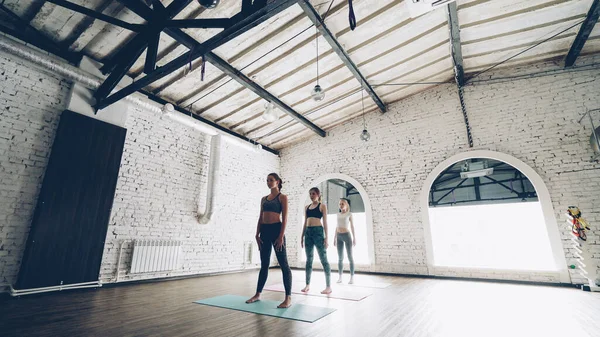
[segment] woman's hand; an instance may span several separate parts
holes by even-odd
[[[337,234],[335,238],[334,237],[333,245],[336,246],[337,246]]]
[[[353,246],[355,246],[356,245],[356,241],[353,237]]]
[[[328,247],[328,241],[326,237],[324,240],[324,246],[326,250]]]
[[[275,247],[276,251],[281,251],[283,248],[284,244],[284,240],[283,236],[279,236],[275,242]]]
[[[259,251],[261,250],[262,243],[263,243],[259,235],[257,234],[255,237],[258,247]]]

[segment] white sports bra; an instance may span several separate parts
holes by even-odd
[[[349,225],[349,221],[352,216],[352,212],[348,212],[344,213],[340,212],[337,215],[337,227],[340,228],[348,229]]]

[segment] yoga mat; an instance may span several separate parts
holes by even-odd
[[[370,290],[357,288],[341,287],[332,286],[333,291],[329,294],[323,294],[319,293],[325,288],[312,285],[310,291],[306,293],[301,291],[305,285],[301,283],[294,283],[292,286],[292,293],[295,294],[315,296],[324,297],[347,300],[355,301],[359,301],[373,294]],[[280,283],[271,285],[265,287],[264,290],[279,292],[285,292],[284,285]]]
[[[348,285],[347,280],[340,284],[336,283],[336,285],[350,286],[357,287],[373,288],[377,288],[381,289],[389,287],[392,284],[388,283],[379,282],[363,281],[357,281],[356,280],[354,284],[349,284]]]
[[[196,301],[194,303],[241,311],[270,316],[300,321],[312,323],[335,311],[337,309],[298,304],[294,304],[289,308],[282,309],[277,307],[281,302],[266,300],[262,300],[249,304],[244,302],[250,297],[245,297],[234,295],[224,295]]]
[[[360,277],[356,277],[354,284],[348,284],[349,278],[346,274],[342,283],[337,283],[337,274],[335,278],[332,272],[332,286],[343,286],[356,287],[373,288],[377,288],[381,289],[389,287],[392,283],[378,282],[364,279]],[[322,279],[318,278],[315,280],[313,280],[312,284],[318,287],[325,287],[325,284]]]

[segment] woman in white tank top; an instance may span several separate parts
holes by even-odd
[[[354,262],[352,250],[353,247],[356,243],[352,214],[350,211],[350,207],[347,199],[341,198],[339,205],[339,212],[337,216],[337,221],[336,234],[334,240],[334,244],[337,248],[338,256],[338,266],[339,278],[337,284],[342,282],[344,255],[343,257],[344,246],[346,246],[346,250],[350,265],[350,270],[351,276],[349,284],[353,284],[354,268]]]

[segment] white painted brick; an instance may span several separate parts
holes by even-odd
[[[368,143],[362,143],[358,137],[362,129],[362,119],[351,120],[331,130],[326,138],[313,136],[282,151],[282,175],[289,180],[291,204],[303,202],[311,181],[326,173],[343,173],[359,181],[366,189],[372,204],[373,211],[375,251],[377,264],[363,270],[386,272],[397,272],[401,266],[425,266],[424,235],[421,220],[420,193],[427,175],[443,160],[455,154],[468,150],[465,128],[455,85],[443,85],[390,105],[387,113],[372,112],[366,116],[367,125],[372,137]],[[589,122],[585,128],[577,122],[587,108],[600,108],[600,70],[590,70],[585,72],[564,72],[551,76],[474,85],[465,88],[465,97],[475,148],[503,152],[520,159],[536,170],[544,180],[550,192],[559,227],[564,223],[563,213],[568,205],[577,204],[594,227],[600,226],[600,162],[593,160],[589,142],[590,131]],[[547,282],[557,280],[553,275],[481,272],[446,270],[438,273],[449,276],[513,279]],[[494,78],[560,68],[552,63],[509,69],[490,74]],[[291,264],[301,268],[302,264],[297,258],[298,240],[289,240]],[[300,233],[301,220],[292,212],[289,222],[289,232]],[[565,253],[570,258],[569,229],[560,227]],[[595,250],[598,246],[598,237],[594,234],[588,243]],[[596,63],[599,58],[580,59],[582,63]],[[572,273],[574,283],[582,283],[581,278]],[[421,268],[417,272],[427,274],[426,269]]]
[[[122,240],[139,239],[170,239],[183,241],[183,258],[180,269],[173,272],[132,276],[126,273],[132,252],[130,243],[124,246],[120,279],[124,280],[239,270],[243,268],[243,249],[245,241],[251,241],[254,235],[260,198],[268,193],[265,183],[266,175],[279,169],[279,158],[264,151],[257,153],[223,141],[222,145],[220,185],[217,192],[216,212],[208,225],[200,225],[196,219],[198,197],[204,207],[210,142],[204,135],[187,127],[140,109],[135,107],[129,116],[126,127],[128,131],[107,237],[101,272],[102,282],[111,282],[115,279],[119,244]]]
[[[217,193],[218,201],[213,221],[207,225],[200,225],[196,219],[197,203],[206,189],[209,146],[205,135],[135,107],[127,122],[127,135],[115,198],[109,224],[100,276],[103,282],[111,282],[115,277],[119,243],[128,239],[171,239],[184,241],[182,267],[173,273],[151,274],[136,277],[144,278],[238,270],[243,267],[243,242],[253,240],[260,198],[268,193],[265,182],[266,174],[279,170],[279,158],[264,151],[258,153],[224,142],[221,167],[221,184]],[[0,251],[0,283],[15,283],[37,197],[49,155],[60,113],[64,110],[69,84],[0,52],[0,195]],[[131,248],[127,245],[122,257],[122,279],[134,279],[125,273],[131,257]]]
[[[111,282],[115,275],[120,240],[158,238],[182,240],[184,256],[181,268],[168,276],[237,270],[242,268],[243,242],[252,240],[260,197],[267,193],[264,181],[266,174],[279,168],[279,159],[264,152],[258,154],[227,144],[222,163],[222,185],[218,192],[217,212],[211,225],[199,225],[195,219],[197,201],[207,182],[206,172],[209,146],[205,137],[185,127],[136,108],[127,121],[128,131],[101,269],[101,280]],[[460,107],[454,85],[436,87],[391,105],[387,114],[372,113],[367,115],[367,125],[373,137],[369,143],[360,143],[361,119],[350,121],[330,131],[327,138],[314,137],[283,151],[281,162],[285,192],[290,196],[288,243],[290,262],[300,267],[297,254],[300,225],[296,212],[298,203],[303,202],[310,181],[322,174],[334,172],[345,173],[360,181],[370,195],[374,213],[374,236],[377,264],[361,270],[427,275],[423,230],[420,223],[419,193],[429,172],[445,158],[468,149]],[[585,108],[600,107],[598,70],[565,74],[466,87],[465,95],[476,148],[504,152],[525,161],[541,175],[550,191],[559,225],[563,223],[562,212],[570,204],[578,204],[593,227],[600,225],[600,164],[592,159],[588,141],[591,131],[576,123]],[[62,80],[0,52],[0,197],[0,283],[15,281],[31,219],[60,113],[63,109],[69,86]],[[438,274],[453,276],[527,280],[547,282],[555,280],[553,275],[443,269]],[[554,68],[550,63],[495,72],[492,76],[504,76]],[[125,274],[132,250],[127,244],[123,252],[122,279],[134,279]],[[568,230],[565,226],[560,228],[568,261],[572,260]],[[590,235],[596,257],[600,254],[598,232]],[[583,281],[576,271],[570,271],[575,284]],[[168,274],[153,274],[136,278],[164,277]]]
[[[53,75],[39,72],[23,61],[18,61],[4,53],[0,53],[0,179],[0,253],[2,264],[0,264],[0,283],[15,283],[37,197],[47,162],[47,155],[54,136],[59,114],[65,107],[65,102],[69,87],[65,82]]]

